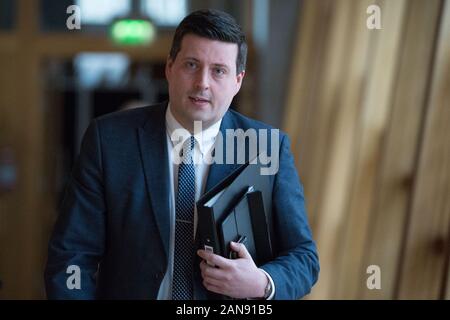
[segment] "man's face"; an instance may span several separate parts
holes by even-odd
[[[173,62],[169,57],[166,66],[166,76],[169,86],[170,108],[177,121],[189,130],[193,130],[194,121],[202,121],[203,130],[221,119],[229,107],[233,98],[239,91],[245,72],[236,74],[236,61],[238,50],[237,44],[208,39],[191,34],[187,34],[182,38],[181,48]]]

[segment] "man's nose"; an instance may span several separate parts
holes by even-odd
[[[195,84],[197,89],[204,90],[210,89],[209,88],[209,80],[210,82],[208,70],[205,68],[203,68],[199,70],[196,76],[196,82]]]

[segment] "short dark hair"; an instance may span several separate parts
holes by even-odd
[[[173,62],[181,48],[181,43],[184,36],[188,34],[193,34],[213,40],[217,40],[225,42],[234,43],[238,44],[238,52],[236,62],[236,70],[237,74],[244,70],[245,70],[247,54],[247,45],[244,33],[233,17],[222,11],[209,9],[207,10],[201,10],[193,12],[183,19],[176,29],[169,56]]]

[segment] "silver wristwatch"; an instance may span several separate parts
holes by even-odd
[[[272,292],[272,287],[270,279],[266,279],[268,280],[268,282],[264,290],[264,299],[268,299]]]

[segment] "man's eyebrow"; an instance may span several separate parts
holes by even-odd
[[[185,57],[184,60],[192,60],[198,62],[199,62],[201,61],[196,58],[192,57]]]
[[[224,68],[228,70],[231,68],[227,65],[225,64],[216,63],[211,64],[215,67],[219,67]]]

